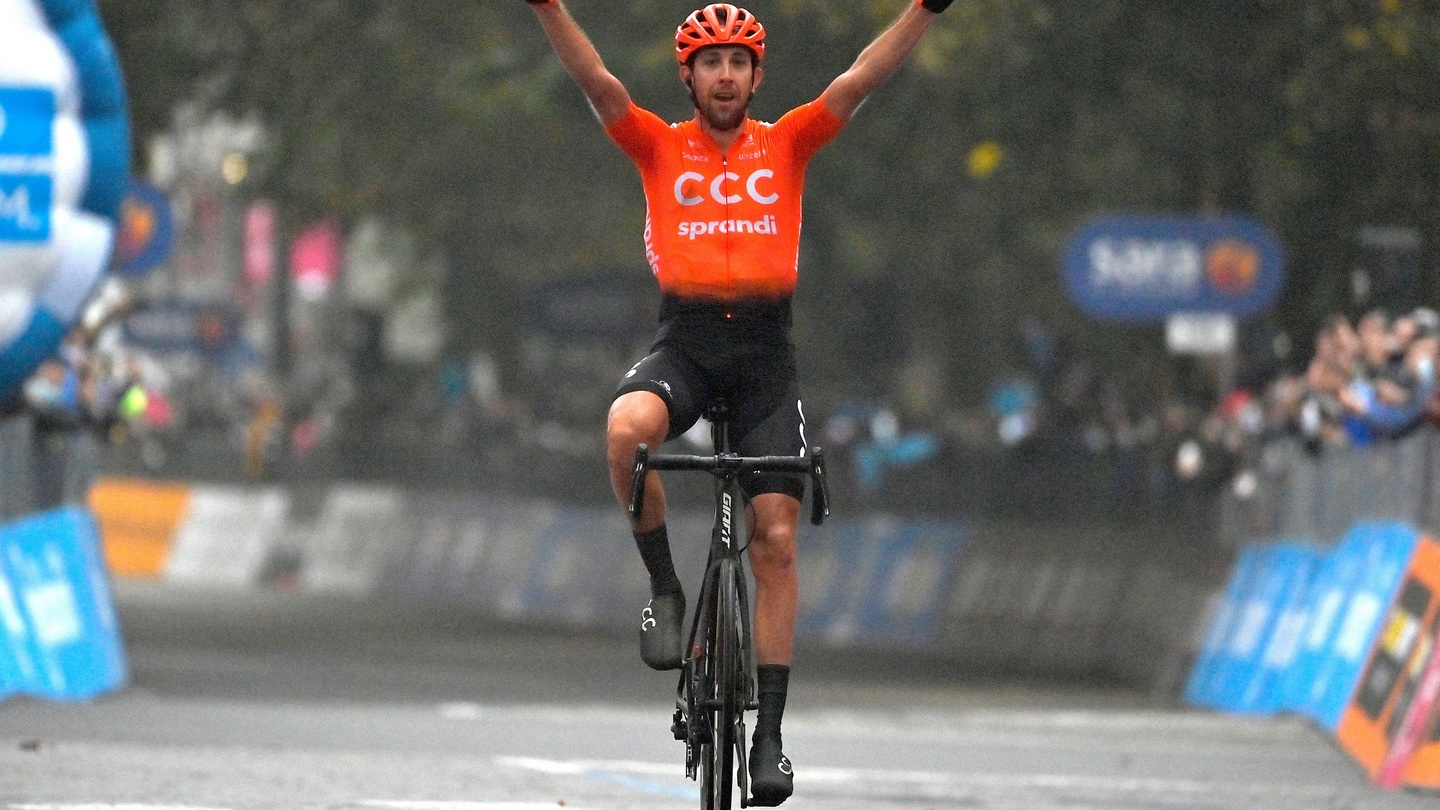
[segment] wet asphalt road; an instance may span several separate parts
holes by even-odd
[[[129,582],[116,589],[132,675],[128,688],[90,703],[63,705],[15,697],[0,705],[0,808],[157,808],[432,808],[436,810],[537,810],[541,808],[680,808],[698,805],[694,784],[683,777],[683,748],[667,736],[674,676],[644,669],[631,640],[506,625],[471,615],[368,601],[273,592],[224,594]],[[798,655],[786,725],[786,748],[797,766],[797,793],[787,808],[905,808],[1217,810],[1235,808],[1398,810],[1440,807],[1440,796],[1378,791],[1324,736],[1300,720],[1235,718],[1191,711],[1103,684],[1016,683],[983,679],[948,664],[884,654],[846,655],[807,649]]]

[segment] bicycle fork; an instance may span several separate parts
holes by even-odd
[[[713,743],[714,737],[708,718],[709,707],[704,675],[710,664],[706,650],[709,632],[713,630],[715,622],[715,584],[719,576],[719,561],[715,560],[712,548],[712,558],[708,563],[693,617],[686,655],[681,667],[676,693],[676,709],[673,716],[671,730],[675,740],[686,743],[686,772],[688,778],[695,779],[700,765],[702,746]]]

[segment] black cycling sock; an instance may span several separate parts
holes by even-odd
[[[649,574],[652,597],[682,591],[682,586],[673,565],[666,526],[662,525],[656,529],[645,533],[635,532],[634,536],[640,555]]]
[[[790,670],[789,665],[757,665],[758,693],[759,706],[754,733],[756,737],[767,736],[779,737],[786,700]]]

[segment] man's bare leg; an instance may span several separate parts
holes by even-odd
[[[656,670],[676,669],[680,666],[682,642],[680,637],[685,609],[683,590],[674,568],[665,525],[666,506],[664,492],[658,474],[651,472],[647,475],[643,513],[638,519],[631,518],[631,526],[638,549],[649,574],[652,597],[641,615],[641,656],[647,665]],[[628,512],[631,495],[635,450],[642,442],[657,451],[667,436],[669,424],[668,408],[659,395],[646,391],[636,391],[619,396],[612,404],[607,422],[607,458],[612,486],[617,499]]]
[[[759,707],[750,758],[752,792],[757,806],[772,806],[783,802],[793,792],[793,770],[781,747],[781,725],[786,699],[799,597],[796,563],[796,533],[801,503],[796,499],[785,494],[762,494],[753,498],[750,505],[752,530],[750,556],[756,584],[755,634]]]

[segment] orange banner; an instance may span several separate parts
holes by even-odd
[[[154,578],[161,574],[171,551],[178,528],[188,509],[190,498],[190,486],[121,479],[102,479],[91,490],[89,502],[99,525],[106,559],[112,575],[119,577]]]
[[[1340,745],[1378,782],[1392,781],[1403,763],[1414,758],[1416,741],[1412,708],[1428,712],[1422,687],[1436,657],[1435,637],[1440,627],[1440,544],[1427,536],[1420,541],[1384,619],[1357,688],[1335,732]]]
[[[1403,784],[1414,787],[1440,789],[1440,699],[1440,655],[1432,651],[1440,648],[1440,633],[1434,640],[1429,664],[1409,713],[1401,727],[1390,757],[1381,771],[1380,784],[1386,787],[1395,787]]]

